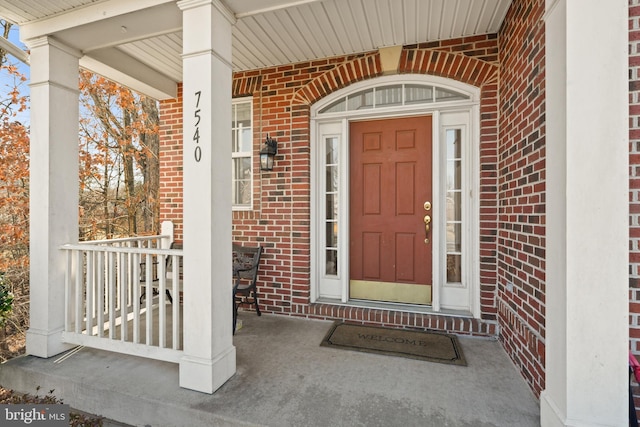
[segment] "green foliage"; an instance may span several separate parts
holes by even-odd
[[[6,321],[11,313],[14,299],[13,294],[5,284],[4,281],[4,273],[0,272],[0,326],[4,326],[5,321]]]

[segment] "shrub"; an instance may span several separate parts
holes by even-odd
[[[13,294],[5,284],[4,281],[4,273],[0,273],[0,327],[3,326],[11,313],[13,304],[14,297]]]

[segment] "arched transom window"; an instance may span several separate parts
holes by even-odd
[[[364,89],[344,96],[336,100],[319,110],[319,114],[344,112],[409,105],[414,106],[422,104],[429,104],[470,99],[469,95],[461,92],[436,86],[423,84],[408,83],[406,84],[392,84]]]

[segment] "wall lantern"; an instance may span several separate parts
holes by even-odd
[[[260,169],[264,171],[269,171],[273,170],[274,159],[277,152],[277,141],[271,138],[267,135],[266,141],[262,144],[260,151]]]

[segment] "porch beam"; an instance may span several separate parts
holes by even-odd
[[[58,248],[66,243],[78,242],[79,163],[78,146],[79,120],[79,99],[78,78],[80,53],[47,37],[29,41],[28,47],[31,52],[31,81],[30,86],[31,108],[30,156],[30,326],[26,336],[27,353],[41,357],[51,357],[71,347],[62,342],[65,313],[64,285],[65,281],[65,254]]]
[[[84,56],[80,60],[80,65],[84,68],[101,75],[124,86],[151,97],[158,100],[175,98],[177,95],[177,83],[169,78],[121,51],[115,48],[107,48],[96,51]]]
[[[184,355],[180,362],[180,386],[211,394],[225,383],[236,371],[236,353],[232,338],[231,183],[231,103],[232,67],[231,63],[232,15],[223,10],[218,0],[184,0],[177,3],[183,12],[183,124],[184,128],[183,157],[184,279]]]
[[[547,0],[545,20],[546,42],[546,169],[547,173],[546,284],[546,343],[545,388],[540,397],[542,426],[619,426],[628,425],[628,261],[628,170],[628,146],[627,29],[627,1],[587,2],[580,0]],[[593,31],[604,27],[607,31]]]
[[[167,4],[174,9],[175,0],[110,0],[105,2],[100,2],[84,7],[74,9],[68,12],[30,23],[21,25],[20,29],[21,39],[26,40],[68,30],[72,30],[87,24],[104,23],[113,18],[120,18],[115,28],[119,30],[121,25],[125,25],[137,12],[144,11],[147,17],[147,21],[140,21],[158,26],[158,16],[148,16],[148,9]],[[108,35],[119,38],[131,38],[133,33],[129,32],[125,34],[118,31],[100,33],[92,26],[92,37],[104,37]],[[133,26],[127,30],[138,30]],[[174,24],[172,32],[177,29]],[[175,14],[179,16],[177,9]]]
[[[177,92],[177,82],[118,49],[117,46],[166,34],[180,32],[182,24],[181,14],[174,0],[109,0],[21,26],[21,39],[27,44],[32,40],[47,36],[54,38],[61,43],[78,50],[83,54],[79,62],[82,67],[139,92],[159,100],[176,97]]]

